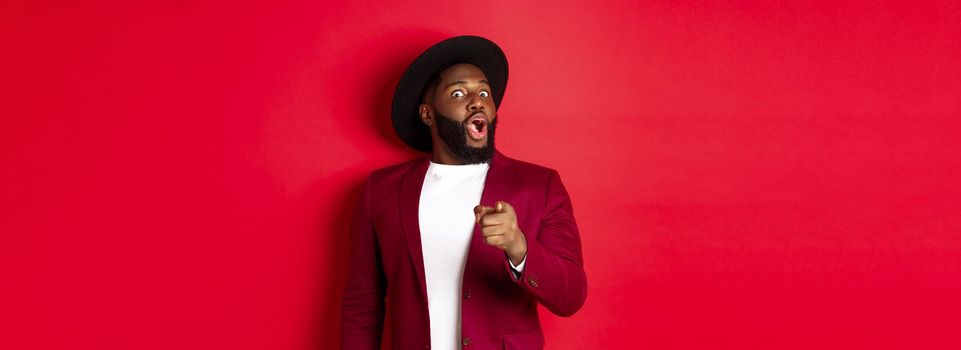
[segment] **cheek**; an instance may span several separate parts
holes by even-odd
[[[455,119],[459,117],[458,113],[459,109],[464,107],[453,103],[447,103],[445,104],[441,104],[437,106],[440,113],[444,115]]]

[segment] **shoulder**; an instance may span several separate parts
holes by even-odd
[[[509,157],[498,152],[495,156],[505,164],[509,165],[512,169],[513,172],[520,172],[538,174],[545,174],[558,173],[555,169],[542,165]]]
[[[510,167],[510,171],[515,178],[524,179],[529,179],[538,182],[546,181],[553,178],[559,177],[558,171],[553,168],[531,162],[511,158],[504,156],[503,157],[505,161]]]
[[[367,180],[370,185],[397,185],[402,180],[404,175],[409,172],[414,170],[418,167],[427,163],[427,159],[424,157],[420,157],[375,169],[369,173]]]

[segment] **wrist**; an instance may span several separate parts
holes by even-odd
[[[526,239],[522,233],[521,236],[521,240],[516,243],[512,248],[506,251],[508,257],[514,265],[516,265],[523,261],[527,254],[527,250]]]

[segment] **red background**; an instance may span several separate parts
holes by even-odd
[[[387,117],[392,90],[406,65],[426,47],[450,35],[475,34],[492,38],[507,52],[511,67],[510,83],[499,113],[498,147],[507,155],[558,169],[571,194],[584,245],[590,295],[582,311],[568,319],[541,312],[549,349],[636,348],[658,349],[961,348],[961,206],[958,199],[961,170],[961,6],[956,2],[728,2],[689,5],[672,1],[544,4],[511,1],[445,2],[260,3],[171,1],[158,4],[57,5],[7,0],[0,7],[0,116],[0,187],[3,199],[0,214],[0,349],[296,349],[337,347],[339,328],[339,300],[348,270],[346,219],[361,182],[370,170],[416,157],[393,134]]]

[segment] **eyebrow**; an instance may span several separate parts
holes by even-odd
[[[461,80],[453,82],[452,82],[446,85],[444,89],[446,89],[453,85],[460,84],[464,84],[468,82],[466,81]],[[490,83],[486,80],[479,80],[480,83],[483,83],[488,85],[489,87],[490,85]]]

